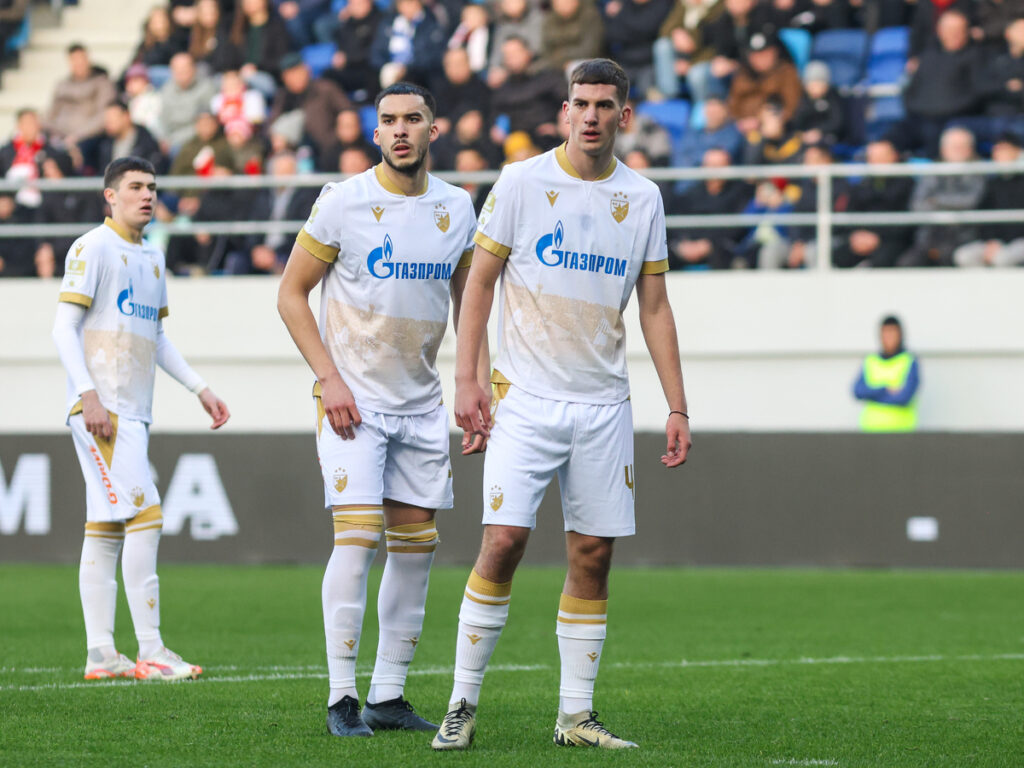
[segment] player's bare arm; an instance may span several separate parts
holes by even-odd
[[[650,353],[666,398],[670,412],[665,428],[667,441],[666,454],[661,457],[661,461],[668,469],[685,463],[691,444],[689,418],[683,415],[687,410],[674,316],[668,298],[664,274],[640,275],[636,285],[640,322],[646,345]]]
[[[296,345],[309,365],[321,386],[322,403],[331,427],[342,439],[355,439],[355,429],[362,421],[352,393],[337,369],[321,339],[316,321],[309,306],[308,299],[312,290],[322,279],[329,266],[297,243],[293,248],[281,280],[278,293],[278,310]]]
[[[457,425],[467,432],[488,435],[490,427],[490,395],[486,385],[482,386],[479,380],[479,369],[482,345],[486,336],[487,324],[493,300],[495,284],[505,265],[503,260],[477,244],[460,305],[460,312],[457,331],[455,416]]]
[[[458,337],[459,331],[459,324],[462,302],[469,275],[470,269],[457,269],[453,275],[451,283],[451,288],[453,308],[453,322]],[[490,363],[488,341],[486,331],[480,341],[477,368],[477,383],[485,392],[489,389]],[[467,455],[482,452],[486,449],[487,436],[482,433],[465,432],[462,441],[462,454]]]

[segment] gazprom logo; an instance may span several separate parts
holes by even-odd
[[[159,309],[152,306],[134,302],[134,295],[133,284],[130,279],[128,289],[123,290],[118,294],[117,301],[117,308],[124,315],[141,319],[157,321],[159,318]]]
[[[452,264],[441,262],[402,262],[393,260],[394,252],[394,246],[390,236],[386,234],[382,246],[372,250],[367,257],[367,268],[371,275],[379,279],[434,279],[451,280]]]
[[[626,275],[628,260],[581,252],[573,251],[562,247],[565,236],[563,224],[560,220],[556,224],[554,231],[539,238],[536,247],[536,254],[539,261],[546,266],[576,270],[622,277]]]

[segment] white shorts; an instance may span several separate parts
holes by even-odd
[[[143,511],[160,504],[159,494],[154,483],[148,455],[149,426],[144,422],[110,415],[115,434],[108,440],[95,437],[86,430],[83,414],[79,413],[68,418],[86,486],[86,518],[88,522],[120,522],[129,520]]]
[[[494,422],[485,455],[483,523],[535,528],[537,509],[553,476],[557,473],[561,494],[565,530],[594,536],[615,537],[635,534],[632,412],[629,400],[613,405],[596,405],[567,402],[536,397],[515,386],[496,385],[492,410]],[[503,387],[508,387],[506,395],[500,397]]]
[[[448,413],[442,404],[427,414],[407,416],[389,415],[361,409],[362,423],[355,430],[355,439],[344,440],[334,432],[322,410],[319,398],[315,398],[318,424],[317,448],[324,482],[325,506],[352,505],[379,505],[386,499],[431,509],[447,509],[453,506]]]

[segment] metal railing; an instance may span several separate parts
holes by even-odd
[[[761,224],[788,226],[815,226],[816,266],[820,269],[831,269],[831,243],[834,227],[874,227],[1000,223],[1024,223],[1024,209],[877,213],[841,213],[832,211],[834,178],[951,176],[966,175],[1014,175],[1024,173],[1024,164],[972,162],[968,163],[917,163],[886,165],[846,164],[814,166],[786,165],[756,166],[736,166],[724,168],[659,168],[646,170],[643,174],[655,181],[726,179],[814,179],[816,183],[816,211],[812,213],[694,215],[674,215],[665,217],[668,229],[756,227]],[[343,178],[335,174],[310,174],[284,177],[242,175],[225,177],[165,176],[158,180],[160,190],[252,189],[289,187],[316,188]],[[259,233],[272,234],[298,232],[304,221],[176,221],[160,223],[172,236],[205,233],[210,235]],[[23,238],[74,237],[95,226],[97,221],[71,224],[0,224],[0,238]],[[98,178],[69,178],[58,180],[41,179],[30,182],[0,181],[0,194],[11,194],[30,184],[42,192],[101,192],[102,181]],[[492,184],[498,177],[498,171],[440,172],[435,176],[455,184]]]

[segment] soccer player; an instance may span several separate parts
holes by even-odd
[[[675,326],[663,275],[668,268],[663,204],[656,186],[612,157],[616,131],[629,120],[628,78],[616,62],[595,58],[574,68],[562,114],[569,127],[568,142],[538,157],[506,166],[481,212],[472,268],[467,282],[457,347],[455,413],[465,441],[489,434],[484,473],[484,531],[480,552],[466,586],[459,617],[454,684],[450,707],[432,744],[437,750],[466,749],[474,737],[477,704],[486,666],[507,620],[514,572],[523,554],[545,489],[557,473],[561,493],[569,565],[555,626],[561,662],[560,701],[554,735],[555,744],[620,748],[637,746],[605,729],[593,709],[593,691],[606,633],[608,578],[614,539],[634,533],[634,480],[632,426],[622,313],[636,285],[641,327],[668,402],[665,467],[682,465],[691,444]],[[476,382],[475,367],[498,277],[501,281],[499,351],[491,381],[493,398]]]
[[[315,374],[317,445],[325,489],[325,504],[333,511],[334,547],[324,577],[322,595],[329,672],[328,731],[335,736],[372,736],[372,729],[436,730],[436,726],[419,717],[403,696],[406,677],[421,633],[430,568],[438,541],[434,510],[453,506],[448,421],[435,360],[447,324],[450,295],[453,300],[455,326],[472,253],[475,218],[469,194],[428,174],[425,163],[430,142],[437,137],[434,99],[426,88],[399,82],[382,91],[376,99],[378,124],[373,135],[384,161],[361,174],[325,186],[297,238],[280,284],[278,307],[295,343]],[[367,575],[382,537],[386,540],[387,556],[378,599],[380,633],[375,666],[364,710],[360,713],[355,670],[366,599]],[[308,295],[319,282],[322,287],[319,325],[308,306]],[[477,367],[480,382],[487,382],[487,350],[481,350]],[[483,449],[483,435],[464,445],[466,454]]]
[[[196,395],[218,429],[229,419],[228,409],[183,358],[164,333],[163,320],[168,314],[165,255],[142,239],[142,231],[152,218],[156,199],[155,171],[151,163],[135,156],[113,160],[105,170],[103,194],[112,214],[103,223],[74,241],[67,255],[53,336],[68,378],[68,420],[86,484],[86,523],[79,578],[88,649],[85,680],[125,677],[166,681],[198,677],[202,670],[166,648],[161,638],[159,588],[156,566],[162,519],[160,500],[150,469],[148,448],[155,369],[158,365]],[[122,571],[126,595],[139,647],[135,663],[116,650],[113,637],[117,588],[116,565],[123,546]]]

